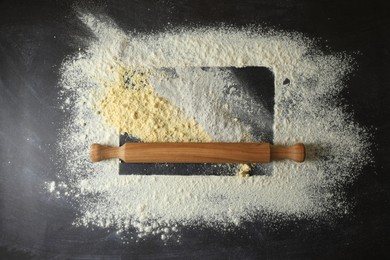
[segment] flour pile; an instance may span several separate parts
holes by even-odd
[[[180,226],[200,223],[216,227],[236,225],[255,216],[265,219],[290,218],[328,219],[348,212],[350,206],[343,195],[343,185],[352,181],[366,162],[369,147],[368,134],[363,128],[354,123],[337,103],[337,96],[344,86],[343,80],[352,69],[350,57],[340,54],[326,55],[317,49],[313,42],[299,34],[279,32],[263,32],[259,30],[211,29],[186,29],[151,35],[129,35],[122,31],[108,18],[96,17],[91,14],[81,14],[80,19],[96,37],[86,49],[65,60],[62,66],[61,103],[71,114],[60,135],[58,150],[60,157],[65,158],[66,170],[59,175],[59,183],[50,186],[50,190],[67,199],[79,207],[79,216],[75,221],[76,225],[118,228],[118,230],[136,229],[139,237],[153,234],[167,240]],[[160,84],[152,77],[142,86],[132,86],[127,89],[120,83],[126,73],[142,68],[156,69],[170,67],[181,69],[189,66],[210,67],[234,67],[261,66],[269,68],[275,75],[275,89],[274,144],[287,145],[299,142],[306,143],[308,158],[304,163],[300,164],[289,161],[276,162],[265,167],[271,167],[269,175],[244,178],[236,176],[118,176],[118,162],[114,160],[94,164],[89,161],[89,145],[95,143],[118,146],[119,131],[128,131],[137,136],[151,141],[164,139],[176,127],[176,135],[171,136],[170,141],[197,140],[231,141],[262,140],[262,136],[254,137],[250,125],[271,122],[273,116],[263,110],[262,104],[243,89],[233,90],[240,94],[227,93],[216,87],[218,82],[228,80],[223,75],[216,73],[208,78],[209,87],[207,91],[172,82]],[[123,127],[114,120],[108,120],[110,113],[104,109],[121,100],[111,99],[106,95],[117,88],[122,89],[130,119]],[[236,115],[237,104],[247,112],[252,122],[242,123]],[[132,125],[140,116],[143,120],[150,121],[150,127],[145,124]],[[165,108],[166,115],[157,115],[158,106]],[[152,108],[147,108],[143,101],[154,103]],[[153,125],[157,125],[154,135],[149,135]],[[129,81],[138,83],[136,76]]]

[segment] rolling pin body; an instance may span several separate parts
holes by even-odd
[[[303,144],[297,144],[290,146],[275,146],[268,143],[127,143],[119,147],[113,147],[96,144],[91,144],[91,161],[96,162],[107,159],[118,158],[127,163],[266,163],[274,160],[289,159],[298,162],[304,161],[305,157],[305,148]]]

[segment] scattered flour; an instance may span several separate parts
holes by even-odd
[[[214,141],[236,142],[243,141],[253,141],[253,136],[250,136],[251,129],[250,125],[254,126],[259,134],[267,126],[272,125],[272,116],[269,111],[261,107],[261,103],[251,100],[251,96],[243,97],[245,93],[243,89],[244,85],[239,83],[234,78],[234,74],[225,68],[206,68],[197,67],[193,68],[180,67],[169,70],[164,78],[158,72],[156,77],[151,77],[151,84],[158,95],[164,97],[184,111],[202,125]],[[240,114],[245,116],[245,118],[257,118],[257,124],[251,124],[245,125],[240,123],[237,118]],[[263,125],[260,129],[259,124]],[[257,107],[253,107],[256,103]]]
[[[55,181],[50,181],[52,182],[46,183],[47,190],[52,193],[56,189],[56,185]]]
[[[76,225],[107,227],[114,227],[124,232],[129,229],[136,229],[139,238],[149,235],[155,235],[166,241],[180,226],[200,223],[212,226],[238,225],[244,220],[249,220],[254,216],[264,219],[289,218],[327,219],[344,214],[349,211],[349,204],[343,195],[343,185],[353,181],[367,161],[369,147],[368,136],[364,129],[352,121],[337,103],[337,95],[345,86],[343,80],[351,70],[351,59],[343,54],[327,55],[318,50],[313,42],[299,34],[279,32],[263,32],[259,30],[211,29],[183,29],[159,34],[143,35],[126,34],[108,18],[97,17],[91,14],[81,14],[80,19],[96,37],[86,49],[65,60],[62,66],[61,103],[70,115],[60,134],[58,152],[65,160],[66,168],[58,177],[67,183],[68,194],[67,198],[79,206],[79,216],[75,221]],[[107,93],[117,86],[120,68],[146,68],[155,69],[171,67],[179,69],[191,66],[208,67],[227,67],[264,66],[273,71],[275,78],[274,144],[285,145],[301,142],[307,144],[307,160],[300,164],[289,161],[282,161],[271,164],[272,174],[265,176],[252,176],[247,178],[222,176],[119,176],[117,160],[95,163],[89,162],[89,147],[91,143],[118,145],[119,129],[108,124],[103,114],[95,113]],[[196,123],[215,141],[239,141],[245,139],[250,129],[228,113],[238,104],[243,107],[251,105],[248,114],[256,123],[259,119],[272,120],[271,116],[262,110],[262,105],[243,90],[239,90],[241,95],[226,95],[213,85],[208,96],[202,98],[200,89],[174,83],[171,88],[146,86],[145,99],[169,100],[172,111],[184,111],[195,127]],[[216,107],[209,103],[208,99],[226,102],[227,108]],[[210,84],[214,84],[224,76],[217,73],[211,79]],[[198,99],[202,106],[195,106]],[[251,139],[262,140],[251,135]]]
[[[103,115],[107,123],[118,129],[122,134],[128,133],[146,142],[173,142],[178,141],[187,142],[212,141],[209,136],[193,119],[189,119],[184,113],[154,92],[148,81],[148,71],[144,70],[136,70],[129,68],[121,73],[122,69],[118,70],[121,76],[116,84],[108,88],[98,104],[97,111]]]

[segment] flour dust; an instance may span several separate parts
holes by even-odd
[[[273,32],[250,29],[214,28],[180,29],[167,32],[147,35],[127,34],[108,18],[82,12],[80,19],[95,36],[86,48],[63,61],[61,72],[61,105],[71,114],[59,135],[58,153],[67,167],[57,177],[57,182],[48,184],[48,190],[68,199],[79,213],[74,225],[115,228],[120,232],[135,228],[138,239],[152,234],[166,240],[179,231],[179,226],[201,223],[216,228],[240,224],[255,217],[272,220],[277,216],[283,218],[329,219],[348,213],[351,208],[343,193],[343,185],[353,181],[367,161],[369,146],[369,132],[350,119],[350,115],[337,105],[337,96],[345,86],[344,79],[353,70],[351,58],[344,54],[323,54],[311,40],[297,33]],[[202,70],[194,70],[191,75],[184,69],[190,67],[244,67],[248,66],[268,67],[274,74],[275,101],[273,125],[274,143],[278,145],[288,145],[301,142],[307,145],[307,160],[303,163],[280,161],[268,165],[271,174],[246,177],[232,176],[149,176],[136,175],[118,176],[118,160],[95,163],[89,161],[89,146],[94,143],[118,146],[119,132],[125,130],[141,139],[179,141],[194,139],[220,141],[261,141],[261,136],[255,137],[251,127],[272,122],[272,115],[266,112],[262,103],[243,88],[227,92],[219,87],[232,79],[217,70],[206,75]],[[187,81],[175,81],[147,74],[142,86],[125,85],[130,82],[140,85],[139,76],[134,74],[126,84],[123,80],[126,73],[143,69],[154,71],[164,68],[174,68]],[[243,123],[235,112],[239,108],[246,110],[249,121]],[[120,125],[112,115],[118,112],[128,125]],[[151,123],[143,124],[139,119]]]

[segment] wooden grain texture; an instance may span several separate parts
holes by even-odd
[[[113,147],[96,144],[91,144],[91,161],[96,162],[107,159],[118,158],[127,163],[266,163],[275,160],[289,159],[294,161],[301,162],[305,160],[305,148],[303,144],[298,144],[291,146],[274,146],[269,143],[127,143],[119,147]]]

